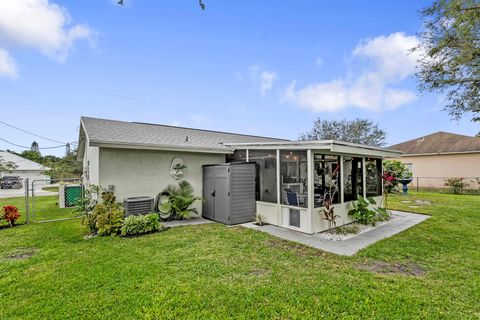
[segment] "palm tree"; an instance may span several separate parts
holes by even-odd
[[[173,185],[169,185],[157,196],[156,201],[155,208],[159,213],[160,218],[163,220],[169,220],[173,218],[183,219],[187,219],[191,218],[192,214],[199,214],[196,208],[191,207],[195,201],[202,199],[194,195],[192,185],[186,179],[179,182],[178,186]]]

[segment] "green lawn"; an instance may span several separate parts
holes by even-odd
[[[300,319],[339,318],[397,319],[412,318],[479,319],[480,313],[480,197],[419,193],[407,198],[432,201],[431,205],[412,210],[400,202],[401,196],[390,197],[391,208],[432,214],[430,219],[402,233],[373,245],[353,257],[341,257],[289,242],[279,240],[266,234],[239,227],[231,228],[216,224],[174,228],[161,233],[132,238],[98,237],[84,240],[85,230],[78,220],[26,225],[0,230],[0,319],[55,319],[218,318],[296,318]],[[376,273],[360,268],[376,262],[401,265],[422,270],[426,273],[418,276],[395,273]]]
[[[69,208],[60,209],[58,206],[58,196],[39,196],[35,197],[33,205],[36,209],[32,211],[32,203],[30,203],[30,221],[42,221],[55,219],[74,218],[73,209]],[[0,209],[5,205],[14,205],[18,207],[21,214],[21,216],[17,223],[22,224],[26,222],[25,197],[13,197],[11,198],[0,198]],[[2,224],[0,221],[0,227]]]
[[[43,187],[42,190],[47,191],[53,192],[57,192],[58,194],[59,188],[58,186],[46,186],[48,187]]]

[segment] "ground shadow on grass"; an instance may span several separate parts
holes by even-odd
[[[359,264],[357,267],[361,270],[367,271],[378,274],[396,274],[410,276],[424,276],[426,272],[423,268],[413,263],[390,263],[382,261],[373,261],[375,262],[365,263]]]

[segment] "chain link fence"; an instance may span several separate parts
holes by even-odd
[[[45,222],[71,219],[75,217],[73,210],[73,208],[78,200],[82,198],[83,194],[83,188],[81,184],[81,179],[77,178],[60,178],[62,179],[37,180],[33,180],[31,184],[30,203],[31,207],[30,212],[31,222]]]
[[[83,189],[80,178],[45,179],[29,180],[28,178],[24,179],[18,176],[13,176],[0,178],[0,211],[5,206],[13,205],[17,207],[20,214],[17,224],[35,222],[45,222],[71,219],[75,218],[74,207],[78,200],[83,197]],[[6,226],[6,221],[0,221],[0,228]]]
[[[6,175],[0,178],[0,213],[5,206],[16,206],[20,215],[20,216],[16,222],[16,224],[26,223],[29,218],[29,202],[28,187],[30,183],[28,179],[23,179],[18,176],[8,176]],[[0,228],[8,226],[8,223],[0,218]]]
[[[435,192],[444,193],[472,194],[480,195],[480,177],[414,177],[412,182],[408,186],[410,190]]]

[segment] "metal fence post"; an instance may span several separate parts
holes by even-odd
[[[419,177],[416,178],[417,182],[417,183],[416,187],[418,193],[419,191]]]
[[[25,204],[26,220],[26,224],[29,224],[30,220],[29,213],[29,178],[26,178],[25,181],[25,187],[24,185],[25,191]]]
[[[32,201],[31,199],[32,207],[32,222],[36,221],[35,220],[35,212],[34,201],[35,197],[34,193],[35,185],[34,187],[35,180],[33,180],[32,183],[31,194],[32,192]]]

